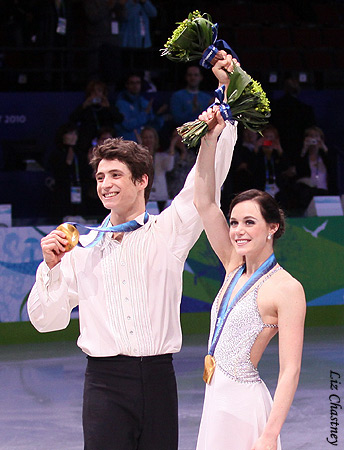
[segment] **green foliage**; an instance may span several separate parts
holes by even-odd
[[[238,65],[234,63],[234,69],[232,73],[227,72],[230,79],[229,86],[227,92],[227,102],[230,106],[233,119],[243,123],[245,127],[253,131],[259,132],[268,124],[268,120],[271,112],[268,99],[259,82],[254,80]],[[185,62],[198,59],[201,59],[203,53],[213,42],[213,34],[212,27],[214,26],[208,13],[202,14],[197,10],[188,15],[188,18],[178,24],[171,37],[167,41],[162,50],[162,55],[174,61],[181,62]],[[195,121],[186,123],[177,129],[182,138],[183,142],[190,147],[196,146],[200,140],[207,132],[208,127],[206,123],[196,119]]]
[[[213,23],[211,21],[211,17],[207,14],[202,14],[197,10],[188,14],[188,18],[183,21],[177,23],[178,27],[174,31],[171,37],[167,41],[162,50],[161,48],[162,55],[173,61],[180,62],[185,62],[200,59],[205,49],[212,44],[213,35],[212,30]]]
[[[259,82],[254,80],[239,66],[235,64],[234,69],[232,73],[227,72],[230,79],[230,83],[227,92],[227,102],[230,106],[233,119],[243,123],[245,127],[253,131],[261,131],[268,123],[268,119],[270,116],[270,110],[269,101]],[[201,138],[207,133],[208,125],[203,121],[196,119],[195,121],[186,123],[177,129],[184,143],[189,147],[197,146]]]

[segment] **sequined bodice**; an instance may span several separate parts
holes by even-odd
[[[258,370],[252,364],[250,358],[251,349],[256,339],[262,330],[266,327],[277,328],[277,325],[264,324],[261,317],[258,309],[257,300],[258,291],[261,285],[274,273],[282,267],[278,266],[273,269],[259,282],[255,288],[240,298],[229,315],[223,329],[215,349],[214,355],[217,367],[230,377],[240,382],[261,382]],[[215,323],[217,318],[218,304],[221,298],[222,288],[219,292],[213,304],[211,314],[211,319],[210,342],[214,332]],[[234,275],[233,271],[225,280],[224,285]]]

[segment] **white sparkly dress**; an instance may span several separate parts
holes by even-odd
[[[277,326],[263,323],[257,304],[257,296],[260,286],[274,273],[282,267],[277,266],[261,279],[255,288],[242,296],[238,301],[229,315],[223,329],[215,349],[214,356],[216,363],[215,371],[210,384],[206,386],[204,403],[197,445],[197,450],[251,450],[254,444],[263,431],[272,406],[272,398],[258,371],[251,362],[250,357],[251,348],[261,331],[266,327],[277,328]],[[209,344],[213,335],[222,288],[218,294],[213,304],[211,314],[211,324]],[[226,278],[224,285],[234,275],[235,271]],[[280,438],[278,440],[277,450],[281,450]]]

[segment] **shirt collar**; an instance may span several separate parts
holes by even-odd
[[[134,219],[135,220],[139,223],[139,224],[144,225],[144,220],[145,212],[141,214]]]
[[[100,245],[101,249],[102,249],[108,245],[113,241],[111,232],[105,232],[100,242]],[[144,226],[144,220],[145,212],[132,219],[135,220],[140,224]],[[148,219],[148,220],[146,224],[148,224],[150,219],[150,215]],[[125,239],[125,236],[122,238]]]

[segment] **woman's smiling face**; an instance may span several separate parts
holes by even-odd
[[[272,224],[268,224],[262,215],[259,204],[253,200],[246,200],[235,205],[231,213],[230,222],[230,239],[238,254],[244,255],[251,254],[258,254],[266,248],[268,242],[267,237],[274,227]]]

